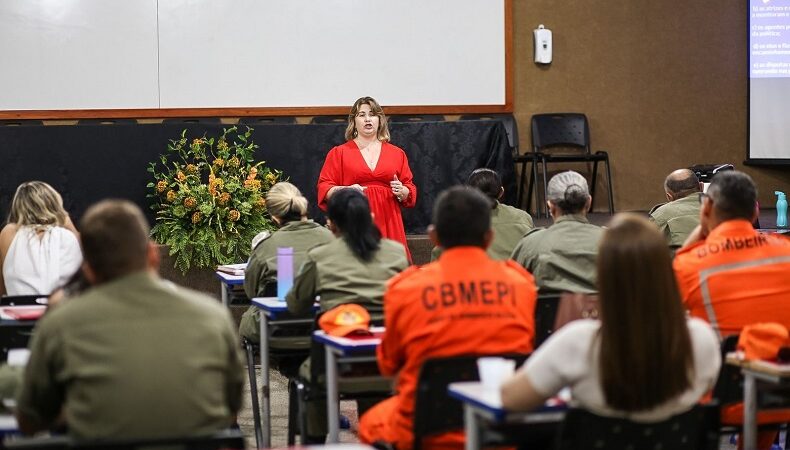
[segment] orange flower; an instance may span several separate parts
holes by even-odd
[[[233,222],[238,221],[240,218],[240,212],[237,210],[233,209],[229,211],[228,216],[229,220]]]
[[[249,180],[255,179],[257,175],[258,171],[256,167],[252,167],[249,172],[249,174],[247,178]]]
[[[218,203],[221,205],[225,205],[229,202],[231,197],[229,193],[228,192],[224,192],[219,196]]]
[[[228,149],[228,145],[226,141],[224,139],[220,139],[217,144],[217,148],[221,150],[225,150]]]
[[[200,222],[202,218],[202,216],[200,212],[196,211],[197,212],[194,212],[191,218],[193,224],[196,224]]]
[[[195,198],[193,197],[188,197],[184,199],[183,204],[187,209],[192,209],[196,206],[197,202]]]
[[[260,180],[252,179],[248,179],[244,181],[244,187],[249,190],[256,191],[260,189],[261,187],[261,182]]]
[[[266,204],[265,199],[261,197],[256,200],[254,204],[254,207],[258,209],[262,209],[265,208]]]
[[[178,171],[177,174],[176,179],[177,177],[178,181],[182,182],[186,180],[186,176],[182,171]]]
[[[166,181],[162,180],[160,181],[158,181],[156,185],[156,189],[158,193],[162,193],[167,189],[168,185],[168,184]]]
[[[176,200],[177,194],[174,190],[169,190],[166,195],[166,197],[167,201],[172,203],[173,202]]]
[[[268,173],[267,173],[265,178],[266,180],[269,184],[273,184],[276,183],[277,179],[277,177],[274,173],[270,172]]]
[[[221,158],[217,158],[213,161],[213,165],[220,168],[224,166],[225,165],[225,161]]]
[[[231,167],[239,167],[240,163],[240,161],[238,157],[234,156],[228,160],[228,165]]]
[[[198,171],[198,169],[196,165],[192,164],[188,164],[186,167],[186,172],[190,174],[196,174]]]
[[[194,146],[198,146],[202,144],[203,142],[203,140],[199,138],[197,138],[193,140],[192,145]]]

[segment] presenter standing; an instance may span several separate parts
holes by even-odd
[[[371,97],[362,97],[354,103],[348,117],[348,124],[345,134],[347,142],[330,150],[326,158],[318,180],[318,202],[320,208],[326,212],[328,198],[341,189],[355,189],[363,192],[368,199],[375,222],[383,237],[394,240],[403,244],[410,261],[411,257],[407,244],[401,211],[401,207],[411,208],[416,204],[417,191],[405,152],[400,148],[389,143],[390,136],[386,117],[380,105]]]

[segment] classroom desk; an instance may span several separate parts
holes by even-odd
[[[755,450],[757,443],[757,391],[762,386],[772,386],[790,392],[790,364],[778,364],[765,361],[748,361],[740,360],[735,353],[729,353],[726,358],[726,363],[740,367],[744,377],[744,416],[743,433],[745,450]]]
[[[221,296],[222,302],[224,306],[228,306],[230,303],[230,297],[229,290],[232,290],[234,286],[244,285],[244,275],[232,275],[228,273],[219,271],[215,271],[215,275],[216,275],[220,282]]]
[[[306,317],[296,318],[288,313],[286,302],[274,297],[258,297],[251,300],[252,305],[260,309],[261,314],[260,329],[261,389],[260,397],[261,405],[261,417],[262,423],[256,424],[256,437],[259,441],[261,447],[270,447],[271,441],[270,383],[269,372],[270,368],[269,359],[270,353],[269,342],[271,329],[275,326],[282,326],[313,323],[314,319],[313,315]],[[317,311],[318,303],[313,306],[313,312]],[[257,430],[261,430],[260,435]]]
[[[487,423],[502,424],[511,423],[534,424],[560,423],[564,417],[567,406],[563,404],[547,406],[539,411],[523,412],[509,412],[502,407],[499,390],[492,390],[484,388],[481,382],[458,382],[449,384],[448,391],[450,396],[462,402],[464,407],[464,423],[466,439],[465,450],[477,450],[481,448],[483,431]]]
[[[338,380],[338,364],[349,362],[376,362],[376,348],[381,344],[381,335],[384,331],[384,327],[370,327],[371,332],[375,335],[368,337],[356,337],[352,338],[331,336],[320,330],[314,332],[313,339],[324,344],[326,357],[326,379],[328,434],[327,443],[331,444],[338,443],[339,435],[339,403]]]

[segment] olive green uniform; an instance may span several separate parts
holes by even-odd
[[[276,285],[277,271],[277,248],[282,247],[293,247],[293,256],[294,268],[297,272],[305,260],[307,251],[311,248],[328,242],[334,239],[334,235],[326,228],[312,221],[296,221],[288,223],[258,244],[252,252],[245,273],[244,288],[248,298],[264,296],[267,288],[272,285]],[[260,342],[260,310],[252,305],[242,316],[239,328],[239,334],[253,342]]]
[[[700,203],[697,194],[692,194],[683,198],[666,203],[657,208],[650,213],[650,220],[654,222],[665,236],[669,247],[674,250],[680,248],[693,230],[700,222],[699,218],[700,212]]]
[[[381,239],[379,248],[370,261],[363,261],[356,256],[342,237],[308,251],[305,261],[286,298],[289,311],[295,314],[303,315],[310,311],[317,295],[320,295],[320,311],[326,311],[341,304],[356,303],[366,307],[380,308],[383,304],[383,296],[387,280],[409,266],[404,247],[400,243],[387,239]]]
[[[603,228],[592,224],[583,215],[563,215],[556,219],[550,227],[534,229],[521,240],[513,251],[512,258],[527,269],[534,276],[539,289],[545,290],[590,293],[596,292],[596,260],[598,245],[603,233]]]
[[[488,256],[496,260],[506,260],[510,258],[513,250],[523,236],[534,228],[533,218],[526,212],[517,208],[497,202],[496,206],[491,212],[491,227],[493,231],[493,240],[487,251]],[[441,247],[434,247],[431,256],[431,260],[434,261],[441,255],[442,251]]]
[[[46,314],[39,322],[30,345],[31,353],[18,402],[18,414],[40,424],[51,425],[62,411],[71,435],[79,439],[173,436],[207,434],[229,426],[240,407],[244,371],[237,338],[229,312],[214,299],[174,285],[146,272],[137,272],[91,288],[81,295]]]
[[[361,261],[341,237],[328,243],[312,249],[308,251],[306,260],[291,289],[286,298],[289,311],[295,314],[304,314],[308,312],[317,295],[320,295],[320,307],[323,312],[341,304],[356,303],[368,308],[379,310],[383,309],[383,297],[387,281],[392,277],[408,267],[409,263],[404,248],[400,243],[387,239],[381,239],[379,248],[370,261]],[[317,399],[307,404],[308,436],[323,436],[327,432],[326,404],[325,399]],[[310,379],[310,359],[308,358],[300,368],[300,375],[306,379]],[[361,385],[361,389],[380,389],[381,382]],[[359,405],[362,410],[376,402],[372,400],[370,405]]]

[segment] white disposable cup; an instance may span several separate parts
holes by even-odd
[[[515,361],[499,357],[482,357],[477,360],[478,369],[481,382],[485,390],[494,390],[499,389],[503,382],[514,374],[515,370]]]

